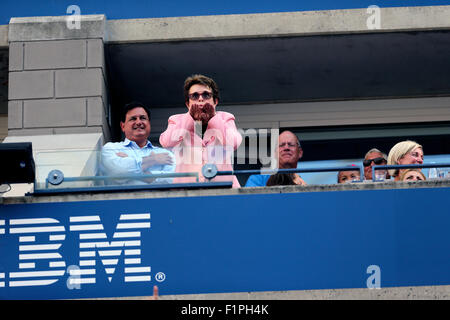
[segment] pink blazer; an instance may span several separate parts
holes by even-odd
[[[238,148],[242,141],[242,137],[236,128],[234,116],[230,113],[217,111],[214,117],[209,120],[207,129],[202,140],[200,131],[200,135],[195,133],[195,122],[189,113],[172,115],[169,119],[166,131],[162,133],[159,140],[161,145],[165,148],[171,149],[176,158],[176,172],[199,172],[199,182],[206,181],[201,172],[203,165],[209,163],[215,163],[219,171],[227,171],[232,170],[232,162],[233,152]],[[238,188],[240,185],[236,177],[234,176],[218,176],[211,181],[233,181],[233,188]],[[173,179],[175,183],[195,182],[195,177],[185,177]]]

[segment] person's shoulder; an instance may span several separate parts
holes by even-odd
[[[256,174],[250,176],[247,181],[245,187],[254,187],[265,186],[270,176],[271,175],[266,175]]]
[[[123,147],[124,144],[123,141],[121,142],[108,142],[104,145],[103,146],[102,148],[105,149],[113,149],[121,147]]]
[[[175,121],[180,120],[184,118],[189,114],[187,113],[182,113],[178,114],[170,115],[169,120]]]
[[[235,119],[234,115],[228,112],[222,111],[217,111],[216,114],[218,116],[225,120],[231,119]]]

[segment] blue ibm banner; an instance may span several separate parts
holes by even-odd
[[[152,295],[153,285],[158,285],[162,294],[177,294],[351,288],[435,285],[450,285],[450,208],[445,202],[450,197],[450,188],[423,189],[311,192],[284,194],[249,194],[220,196],[118,200],[0,205],[0,299],[49,299]]]

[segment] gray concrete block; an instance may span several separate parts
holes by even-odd
[[[438,29],[448,29],[450,25],[449,15],[450,11],[450,6],[427,6],[423,7],[408,7],[380,8],[380,14],[381,22],[380,29],[368,29],[367,21],[371,14],[367,14],[367,8],[355,9],[284,12],[269,13],[180,17],[141,19],[125,19],[109,20],[107,26],[108,41],[112,42],[165,41],[196,39],[214,39],[241,38],[273,36],[292,36],[322,34],[335,34],[361,32],[372,32],[401,31],[409,29],[423,30]]]
[[[102,133],[102,127],[100,126],[95,126],[93,127],[75,127],[55,128],[53,133],[58,134],[72,134],[91,133]]]
[[[74,135],[70,134],[60,135],[51,134],[47,135],[31,135],[25,138],[19,137],[11,138],[13,137],[7,137],[4,142],[31,142],[33,146],[33,152],[54,150],[55,152],[58,150],[68,150],[68,140],[70,143],[70,149],[75,150],[99,150],[103,144],[102,142],[101,135],[97,133],[93,134],[78,134]],[[28,129],[28,131],[36,131],[42,129]],[[49,129],[53,132],[55,129]]]
[[[224,293],[174,295],[166,295],[160,296],[160,300],[448,300],[450,297],[450,286],[422,286],[418,287],[398,287],[374,289],[361,288],[357,289],[334,289],[312,290],[273,291],[259,292],[246,292]],[[108,298],[111,299],[132,299],[125,296],[125,298]],[[135,298],[136,299],[148,299],[148,297]]]
[[[95,98],[88,98],[87,101],[87,125],[90,126],[101,125],[103,124],[103,120],[105,117],[104,108],[102,98],[98,97],[93,97]]]
[[[8,136],[26,136],[45,135],[54,134],[53,129],[51,128],[40,128],[38,129],[9,129],[8,132]]]
[[[21,42],[11,42],[9,46],[9,71],[19,71],[23,70],[23,69],[24,47],[23,49],[24,44]]]
[[[88,40],[87,41],[87,66],[90,67],[100,67],[104,69],[105,68],[104,63],[104,47],[103,40],[101,39],[90,39]]]
[[[23,128],[23,102],[20,100],[16,100],[14,101],[9,101],[8,104],[8,128],[11,129],[16,129]]]
[[[8,29],[9,31],[8,25],[0,25],[0,48],[7,48],[8,46]]]
[[[86,126],[86,103],[85,99],[57,99],[55,100],[30,100],[24,101],[23,113],[24,123],[24,128],[36,128],[49,127],[53,128],[57,127]]]
[[[82,69],[60,70],[55,71],[55,79],[56,97],[80,97],[101,96],[103,88],[103,76],[101,68],[95,68],[93,69]]]
[[[107,120],[104,103],[103,99],[99,97],[95,97],[93,98],[88,98],[87,100],[88,110],[88,117],[87,121],[89,127],[96,127],[101,126],[102,131],[105,141],[109,141],[111,133],[110,132],[110,127]]]
[[[103,15],[81,15],[80,28],[72,28],[72,25],[69,19],[74,17],[70,15],[62,15],[64,16],[42,17],[27,17],[11,18],[9,25],[8,38],[10,42],[17,41],[61,40],[68,39],[80,39],[101,38],[105,38],[105,31],[106,17]]]
[[[9,100],[25,99],[46,98],[52,98],[54,94],[54,84],[53,71],[26,71],[22,72],[9,72]]]
[[[24,67],[26,70],[39,69],[49,69],[72,68],[81,68],[86,66],[86,40],[62,40],[60,41],[46,41],[26,42],[24,46]]]

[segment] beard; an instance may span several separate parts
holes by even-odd
[[[215,111],[214,106],[208,103],[205,103],[201,108],[198,104],[194,104],[190,107],[189,112],[193,119],[197,121],[201,121],[203,125],[206,125],[211,118],[215,115]]]

